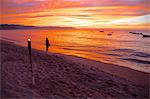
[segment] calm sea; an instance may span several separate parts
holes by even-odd
[[[128,30],[76,30],[78,29],[70,30],[52,30],[32,29],[28,29],[26,30],[0,30],[1,35],[1,39],[7,40],[23,46],[27,46],[27,38],[31,38],[33,48],[43,50],[45,50],[45,39],[46,35],[49,38],[51,45],[50,49],[49,47],[49,52],[61,53],[69,55],[73,55],[77,56],[94,60],[101,61],[107,63],[116,64],[122,66],[145,72],[150,72],[150,38],[143,38],[142,35],[135,34],[131,34]],[[150,31],[144,31],[140,30],[136,31],[132,30],[134,32],[143,32],[141,33],[150,35]],[[113,35],[108,35],[109,33]]]

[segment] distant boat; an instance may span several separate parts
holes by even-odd
[[[109,35],[113,35],[111,34],[106,34]]]
[[[143,37],[150,37],[150,35],[143,35]]]
[[[99,32],[103,32],[105,31],[101,31]]]

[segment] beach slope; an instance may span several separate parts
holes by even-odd
[[[119,75],[120,70],[125,70],[131,73],[137,73],[137,75],[142,75],[147,82],[149,74],[129,69],[121,69],[125,67],[118,67],[119,71],[114,65],[101,63],[102,62],[96,62],[86,59],[70,56],[66,56],[61,54],[47,53],[33,49],[32,52],[32,59],[34,71],[35,81],[35,85],[31,87],[31,68],[29,60],[28,51],[27,47],[22,47],[14,44],[10,42],[1,41],[1,93],[2,99],[9,98],[36,98],[41,99],[48,98],[85,98],[121,98],[148,98],[148,88],[149,88],[148,84],[141,85],[129,79],[129,77],[118,76],[111,72],[107,67],[115,68]]]

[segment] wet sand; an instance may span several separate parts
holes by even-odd
[[[28,99],[32,97],[40,99],[51,98],[90,98],[90,97],[95,98],[148,98],[149,78],[149,74],[124,67],[119,66],[100,62],[82,58],[73,56],[68,56],[61,54],[47,53],[33,49],[32,52],[32,56],[34,72],[35,80],[35,85],[31,87],[31,69],[29,61],[28,51],[26,47],[22,47],[14,44],[10,42],[2,41],[1,39],[1,91],[2,99],[9,98],[23,98]]]

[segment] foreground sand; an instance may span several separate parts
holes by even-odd
[[[150,74],[140,72],[126,68],[94,61],[77,57],[61,55],[61,54],[46,53],[41,51],[33,50],[33,57],[32,55],[34,69],[35,79],[36,81],[35,86],[31,86],[31,70],[28,58],[28,52],[27,48],[19,46],[9,42],[1,41],[1,89],[2,99],[9,98],[24,98],[30,99],[31,97],[37,99],[54,98],[60,99],[65,98],[90,98],[88,97],[97,98],[120,98],[118,99],[127,98],[148,98],[148,92],[149,94],[148,87],[149,89],[148,82],[148,75]]]

